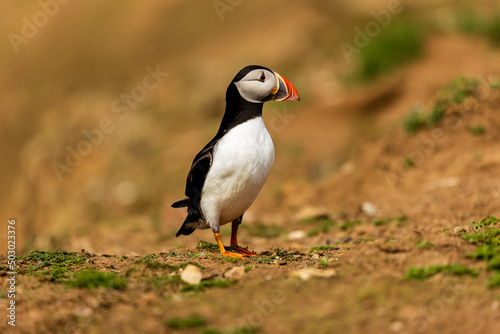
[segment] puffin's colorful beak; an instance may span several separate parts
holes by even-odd
[[[297,101],[301,100],[296,89],[292,84],[291,82],[277,73],[275,73],[276,78],[277,82],[277,91],[274,97],[273,96],[273,100],[278,101]]]

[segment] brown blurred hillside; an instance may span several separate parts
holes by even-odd
[[[438,32],[427,43],[423,55],[434,54],[433,63],[411,65],[410,72],[396,71],[373,84],[350,83],[346,77],[357,64],[347,62],[338,46],[341,41],[353,41],[353,27],[371,19],[370,10],[386,9],[387,1],[371,1],[365,5],[336,2],[312,1],[303,3],[247,1],[217,9],[211,1],[150,1],[142,3],[127,1],[46,2],[47,9],[34,2],[23,1],[1,3],[0,30],[5,37],[0,52],[0,85],[4,96],[0,99],[2,156],[0,213],[2,230],[8,218],[17,219],[19,250],[63,248],[78,250],[82,248],[97,252],[145,252],[166,247],[165,240],[171,240],[170,247],[190,245],[197,240],[171,239],[184,213],[170,209],[170,203],[182,197],[186,173],[193,157],[215,133],[223,111],[225,90],[230,80],[239,69],[249,64],[261,64],[274,69],[295,84],[302,98],[301,104],[268,104],[265,118],[277,148],[276,163],[269,181],[248,218],[259,221],[276,206],[298,210],[297,200],[307,205],[317,195],[313,187],[337,172],[347,158],[353,143],[376,130],[376,124],[396,121],[415,101],[424,100],[436,88],[458,75],[485,75],[499,69],[484,37],[439,37],[453,35],[453,18],[462,3],[425,1],[405,6],[396,19],[418,18]],[[9,34],[23,35],[23,28],[32,36],[13,47]],[[497,7],[492,3],[477,5],[479,13]],[[297,193],[299,199],[284,201],[290,192]],[[384,115],[377,121],[371,116],[382,111]],[[25,20],[40,26],[30,30]],[[67,164],[68,154],[72,154],[73,168]],[[86,153],[76,159],[73,151]]]
[[[500,97],[500,1],[424,0],[314,1],[113,1],[25,0],[0,3],[0,92],[0,152],[2,159],[0,178],[0,285],[1,333],[333,333],[497,333],[500,326],[500,218]],[[239,244],[259,254],[246,260],[222,257],[210,230],[198,231],[187,237],[174,237],[186,213],[169,205],[183,197],[186,174],[195,155],[215,134],[223,113],[225,89],[236,73],[248,64],[264,64],[290,80],[300,93],[301,102],[268,102],[264,107],[264,120],[275,144],[276,159],[268,181],[245,217],[238,234]],[[7,220],[16,218],[16,265],[6,255]],[[223,244],[229,243],[229,226],[221,228]],[[5,320],[17,317],[15,329]]]

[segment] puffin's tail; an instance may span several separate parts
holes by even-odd
[[[170,206],[174,208],[178,208],[187,207],[189,204],[189,197],[188,199],[187,197],[183,199],[175,202]]]
[[[189,235],[194,232],[194,230],[198,227],[200,223],[203,219],[201,212],[197,209],[187,204],[188,199],[187,199],[176,202],[171,206],[176,207],[183,207],[187,206],[187,211],[188,213],[186,218],[178,232],[176,233],[176,237],[183,235]]]
[[[185,220],[183,224],[176,234],[176,237],[179,237],[181,235],[189,235],[194,232],[195,229],[197,224],[191,220],[189,215],[188,215]]]

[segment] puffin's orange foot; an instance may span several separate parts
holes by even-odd
[[[220,249],[222,255],[226,257],[239,258],[245,259],[251,256],[255,256],[256,254],[247,250],[245,250],[237,246],[229,247],[227,247],[231,250],[233,250],[237,251],[237,253],[231,252],[225,249],[226,248],[222,245],[220,233],[214,233],[215,238]]]
[[[226,250],[223,251],[225,252],[221,252],[222,255],[226,257],[237,258],[245,259],[249,257],[248,255],[236,253],[230,252]]]
[[[258,254],[251,251],[244,249],[238,246],[231,246],[230,249],[231,250],[236,252],[240,254],[243,254],[247,256],[252,257],[257,255]]]

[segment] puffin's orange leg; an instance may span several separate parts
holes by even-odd
[[[248,255],[230,252],[225,249],[222,243],[221,238],[221,234],[219,233],[214,233],[215,238],[220,249],[222,255],[227,257],[240,258],[247,258],[248,256]]]
[[[231,245],[231,249],[236,251],[239,253],[244,254],[248,256],[256,256],[257,254],[253,252],[249,251],[238,246],[237,237],[237,232],[239,225],[239,223],[232,222]]]

